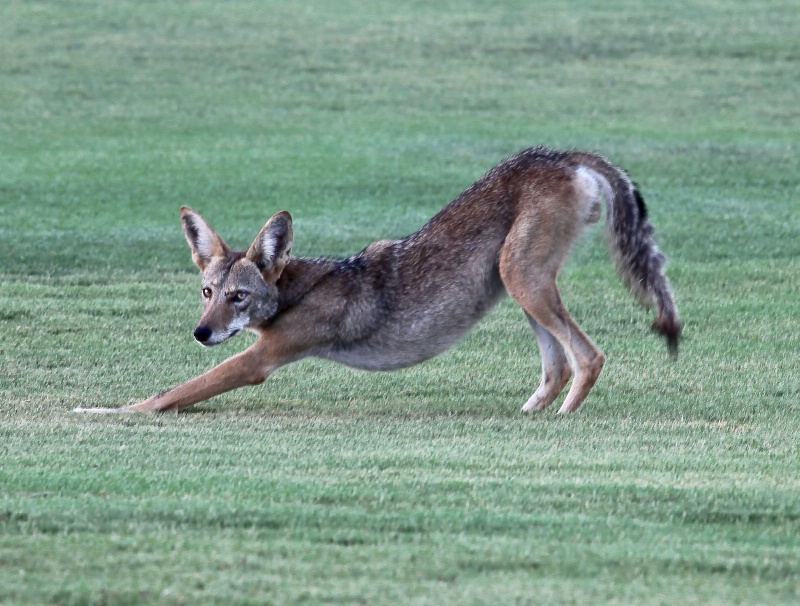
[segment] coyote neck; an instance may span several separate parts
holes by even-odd
[[[291,259],[277,283],[279,294],[278,316],[284,310],[295,305],[305,297],[322,280],[333,273],[341,262],[337,259],[327,258],[307,258],[299,257]]]

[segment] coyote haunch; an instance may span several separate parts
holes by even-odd
[[[681,325],[671,288],[663,271],[666,257],[656,247],[643,198],[625,172],[595,154],[531,148],[497,165],[415,233],[401,240],[376,242],[349,259],[292,258],[292,219],[288,212],[278,212],[268,221],[247,252],[234,252],[200,215],[187,207],[181,209],[182,224],[195,263],[203,273],[202,294],[205,310],[193,336],[205,346],[218,344],[248,327],[259,336],[255,344],[201,376],[137,404],[119,408],[75,409],[81,412],[124,412],[178,410],[238,387],[261,383],[279,367],[311,355],[368,370],[395,370],[425,361],[457,343],[507,292],[521,305],[538,341],[542,357],[541,383],[522,409],[527,411],[549,407],[573,377],[572,385],[559,412],[574,412],[582,404],[601,372],[606,357],[568,314],[557,289],[556,278],[585,225],[599,221],[605,203],[607,241],[620,276],[641,303],[656,310],[654,328],[666,337],[669,350],[676,353]]]

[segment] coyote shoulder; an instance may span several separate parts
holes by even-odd
[[[523,309],[541,350],[542,368],[540,385],[523,407],[523,412],[550,406],[572,378],[572,383],[560,412],[576,412],[597,380],[606,357],[568,314],[557,288],[557,276],[585,225],[597,222],[605,205],[607,241],[619,275],[639,301],[657,312],[653,327],[665,337],[670,351],[676,353],[681,326],[673,294],[664,272],[665,257],[656,246],[643,198],[625,172],[594,153],[530,148],[494,167],[413,234],[399,240],[375,242],[348,259],[292,257],[292,218],[285,210],[271,217],[247,251],[233,251],[199,214],[187,207],[181,209],[182,226],[195,263],[201,271],[204,312],[193,336],[203,345],[214,346],[248,328],[259,336],[251,347],[196,378],[137,404],[119,408],[75,409],[84,412],[176,411],[238,387],[262,383],[275,369],[310,355],[367,370],[394,370],[417,364],[455,345],[507,292]]]

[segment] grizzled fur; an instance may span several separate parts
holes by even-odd
[[[555,280],[586,225],[599,221],[605,206],[607,240],[621,279],[643,304],[656,309],[655,329],[665,336],[671,352],[676,352],[681,325],[672,291],[664,272],[665,258],[655,244],[643,197],[625,172],[592,153],[531,148],[499,164],[433,217],[419,231],[399,240],[375,242],[349,259],[292,258],[292,219],[285,211],[272,216],[247,252],[234,252],[198,213],[186,207],[181,210],[183,228],[195,263],[202,272],[205,310],[194,336],[203,345],[216,345],[247,327],[260,337],[252,347],[193,380],[141,403],[118,409],[87,409],[92,412],[181,409],[236,387],[263,382],[278,367],[313,355],[365,370],[393,370],[420,363],[456,344],[506,293],[521,305],[537,339],[542,356],[541,383],[523,408],[524,412],[550,406],[572,378],[572,385],[560,412],[576,411],[598,378],[606,357],[565,311]]]

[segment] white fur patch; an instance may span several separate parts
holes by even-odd
[[[277,248],[277,242],[275,237],[270,235],[265,234],[260,243],[262,258],[267,261],[274,262]]]
[[[200,343],[202,346],[207,347],[217,345],[236,335],[246,328],[249,323],[249,316],[235,318],[225,330],[219,332],[214,331],[211,336],[206,342]]]
[[[576,176],[578,185],[589,199],[596,199],[599,191],[599,185],[598,181],[599,175],[593,170],[584,166],[579,166],[576,172]]]
[[[197,250],[201,257],[208,259],[210,259],[213,255],[215,240],[213,231],[202,221],[192,217],[191,220],[197,234],[197,239],[196,244]]]
[[[576,184],[579,190],[583,192],[588,202],[586,218],[587,222],[593,223],[599,220],[601,215],[603,201],[609,206],[613,198],[613,190],[608,180],[598,172],[586,166],[579,166],[576,172]]]

